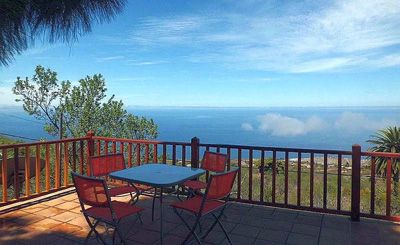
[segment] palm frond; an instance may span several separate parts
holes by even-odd
[[[85,33],[90,32],[93,23],[102,23],[111,19],[122,10],[125,4],[126,0],[60,0],[56,1],[42,0],[0,0],[0,64],[5,65],[9,64],[16,55],[27,49],[37,36],[43,35],[47,38],[49,42],[59,41],[68,42],[74,41],[80,36]]]
[[[380,130],[374,135],[372,135],[370,140],[367,140],[367,142],[372,144],[373,146],[369,148],[369,151],[376,152],[381,152],[400,153],[400,128],[393,126],[395,127],[390,127]],[[387,158],[377,157],[376,160],[376,167],[377,165],[376,171],[378,175],[386,176]],[[392,164],[392,173],[396,174],[400,171],[398,161],[394,160]]]

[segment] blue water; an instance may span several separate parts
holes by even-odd
[[[368,107],[346,108],[164,108],[132,107],[127,110],[137,115],[153,118],[159,127],[159,140],[189,142],[192,137],[198,137],[202,143],[211,143],[232,144],[322,149],[350,150],[352,144],[360,144],[365,151],[369,146],[366,140],[379,129],[388,126],[400,126],[400,107]],[[14,134],[36,139],[41,138],[50,138],[42,129],[42,124],[25,114],[21,109],[11,108],[0,108],[0,133]]]

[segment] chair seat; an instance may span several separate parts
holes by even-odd
[[[183,186],[191,189],[196,190],[206,189],[207,187],[207,183],[201,181],[195,180],[188,180],[183,183]]]
[[[144,210],[143,208],[138,207],[122,202],[116,201],[112,201],[111,204],[116,215],[118,220],[124,217],[135,214]],[[85,213],[89,216],[98,219],[98,218],[111,222],[113,221],[110,208],[108,207],[92,207],[90,208],[85,210]]]
[[[176,202],[171,204],[171,206],[176,208],[178,209],[182,209],[191,212],[197,215],[199,211],[202,203],[203,197],[201,196],[196,196],[194,197],[184,201]],[[202,214],[204,215],[209,213],[225,205],[225,202],[217,200],[207,200],[204,205],[204,206]]]
[[[137,190],[142,191],[146,191],[151,189],[152,187],[147,186],[143,185],[135,185],[136,188],[130,185],[124,185],[126,186],[121,186],[113,187],[109,189],[109,194],[112,198],[113,197],[120,195],[131,193],[135,193]]]

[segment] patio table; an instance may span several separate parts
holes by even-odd
[[[109,176],[114,179],[125,181],[129,183],[136,184],[142,184],[154,187],[155,189],[160,188],[160,231],[161,245],[163,242],[163,204],[162,206],[163,198],[163,188],[170,187],[181,184],[187,180],[195,178],[204,174],[205,170],[201,169],[171,165],[154,163],[151,163],[129,168],[111,173]]]

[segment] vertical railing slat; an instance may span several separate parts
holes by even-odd
[[[17,201],[20,197],[20,186],[19,173],[20,175],[19,168],[19,151],[18,147],[14,147],[14,183],[14,196]]]
[[[83,176],[84,168],[84,143],[81,139],[80,144],[80,174],[82,174]]]
[[[145,144],[145,162],[148,163],[149,163],[149,144]]]
[[[172,164],[175,165],[176,163],[176,145],[174,144],[171,146],[173,147],[172,158]]]
[[[284,180],[285,184],[284,189],[284,204],[287,205],[288,203],[288,181],[289,163],[289,152],[287,151],[285,151],[285,175]]]
[[[301,206],[301,152],[298,152],[297,163],[297,206]]]
[[[314,153],[310,153],[310,207],[313,208],[314,206]]]
[[[323,179],[323,209],[326,209],[327,207],[327,169],[328,165],[327,160],[327,154],[324,154],[324,158],[323,162],[324,166]]]
[[[129,143],[128,146],[128,166],[131,167],[132,167],[132,143]]]
[[[73,141],[72,144],[72,155],[73,159],[72,162],[73,160],[72,171],[75,172],[76,172],[77,161],[76,148],[76,141]]]
[[[340,154],[338,154],[338,164],[337,181],[337,210],[341,210],[341,198],[342,180],[342,155]]]
[[[7,174],[8,164],[7,157],[8,159],[8,150],[6,149],[2,149],[2,186],[3,202],[7,202],[8,198],[8,192],[7,188],[8,184],[8,178]]]
[[[238,170],[237,177],[238,175],[237,182],[237,198],[240,199],[241,199],[241,179],[242,181],[241,174],[241,154],[242,156],[241,148],[238,148]]]
[[[159,145],[155,144],[153,146],[153,162],[156,163],[158,162],[158,146]]]
[[[371,189],[370,206],[370,212],[371,214],[375,214],[375,182],[376,164],[376,159],[375,157],[371,157]]]
[[[261,151],[261,155],[260,172],[261,170],[260,177],[260,201],[261,203],[264,202],[264,185],[265,165],[264,167],[265,161],[265,151],[263,150]]]
[[[69,170],[68,172],[69,164],[69,157],[68,142],[64,142],[64,173],[64,186],[68,186]]]
[[[104,153],[102,154],[107,155],[108,153],[108,148],[109,142],[108,141],[104,141]]]
[[[136,165],[139,166],[141,165],[141,149],[140,149],[141,147],[139,143],[137,143],[136,146]]]
[[[97,155],[101,155],[101,140],[98,140],[97,143]]]
[[[272,203],[275,203],[276,193],[276,151],[273,151],[272,168]]]
[[[35,155],[36,153],[35,160],[35,190],[37,194],[39,194],[41,193],[40,182],[40,172],[41,168],[40,153],[40,146],[38,143],[36,146],[36,150]]]
[[[164,164],[166,164],[167,152],[167,147],[165,143],[163,143],[162,148],[162,160]]]
[[[390,158],[387,159],[386,174],[386,216],[390,216],[391,214],[391,194],[392,190],[391,186],[392,174],[392,159]]]
[[[227,169],[229,172],[231,165],[230,167],[231,163],[231,148],[227,148]]]
[[[184,145],[182,145],[182,166],[186,166],[186,146]]]
[[[248,197],[250,201],[252,201],[253,189],[252,187],[253,183],[253,149],[250,149],[249,152],[249,190]]]
[[[120,142],[120,154],[124,154],[124,142]]]
[[[55,145],[55,187],[57,190],[60,186],[61,170],[61,166],[60,149],[60,145],[61,144],[57,143]]]
[[[50,146],[51,145],[47,144],[45,146],[45,180],[46,190],[47,192],[50,191]]]
[[[31,147],[27,146],[25,148],[25,196],[28,197],[30,196],[30,148]],[[4,183],[3,181],[2,183]]]
[[[113,154],[116,154],[117,152],[116,145],[116,141],[113,141],[112,144],[112,150]]]

